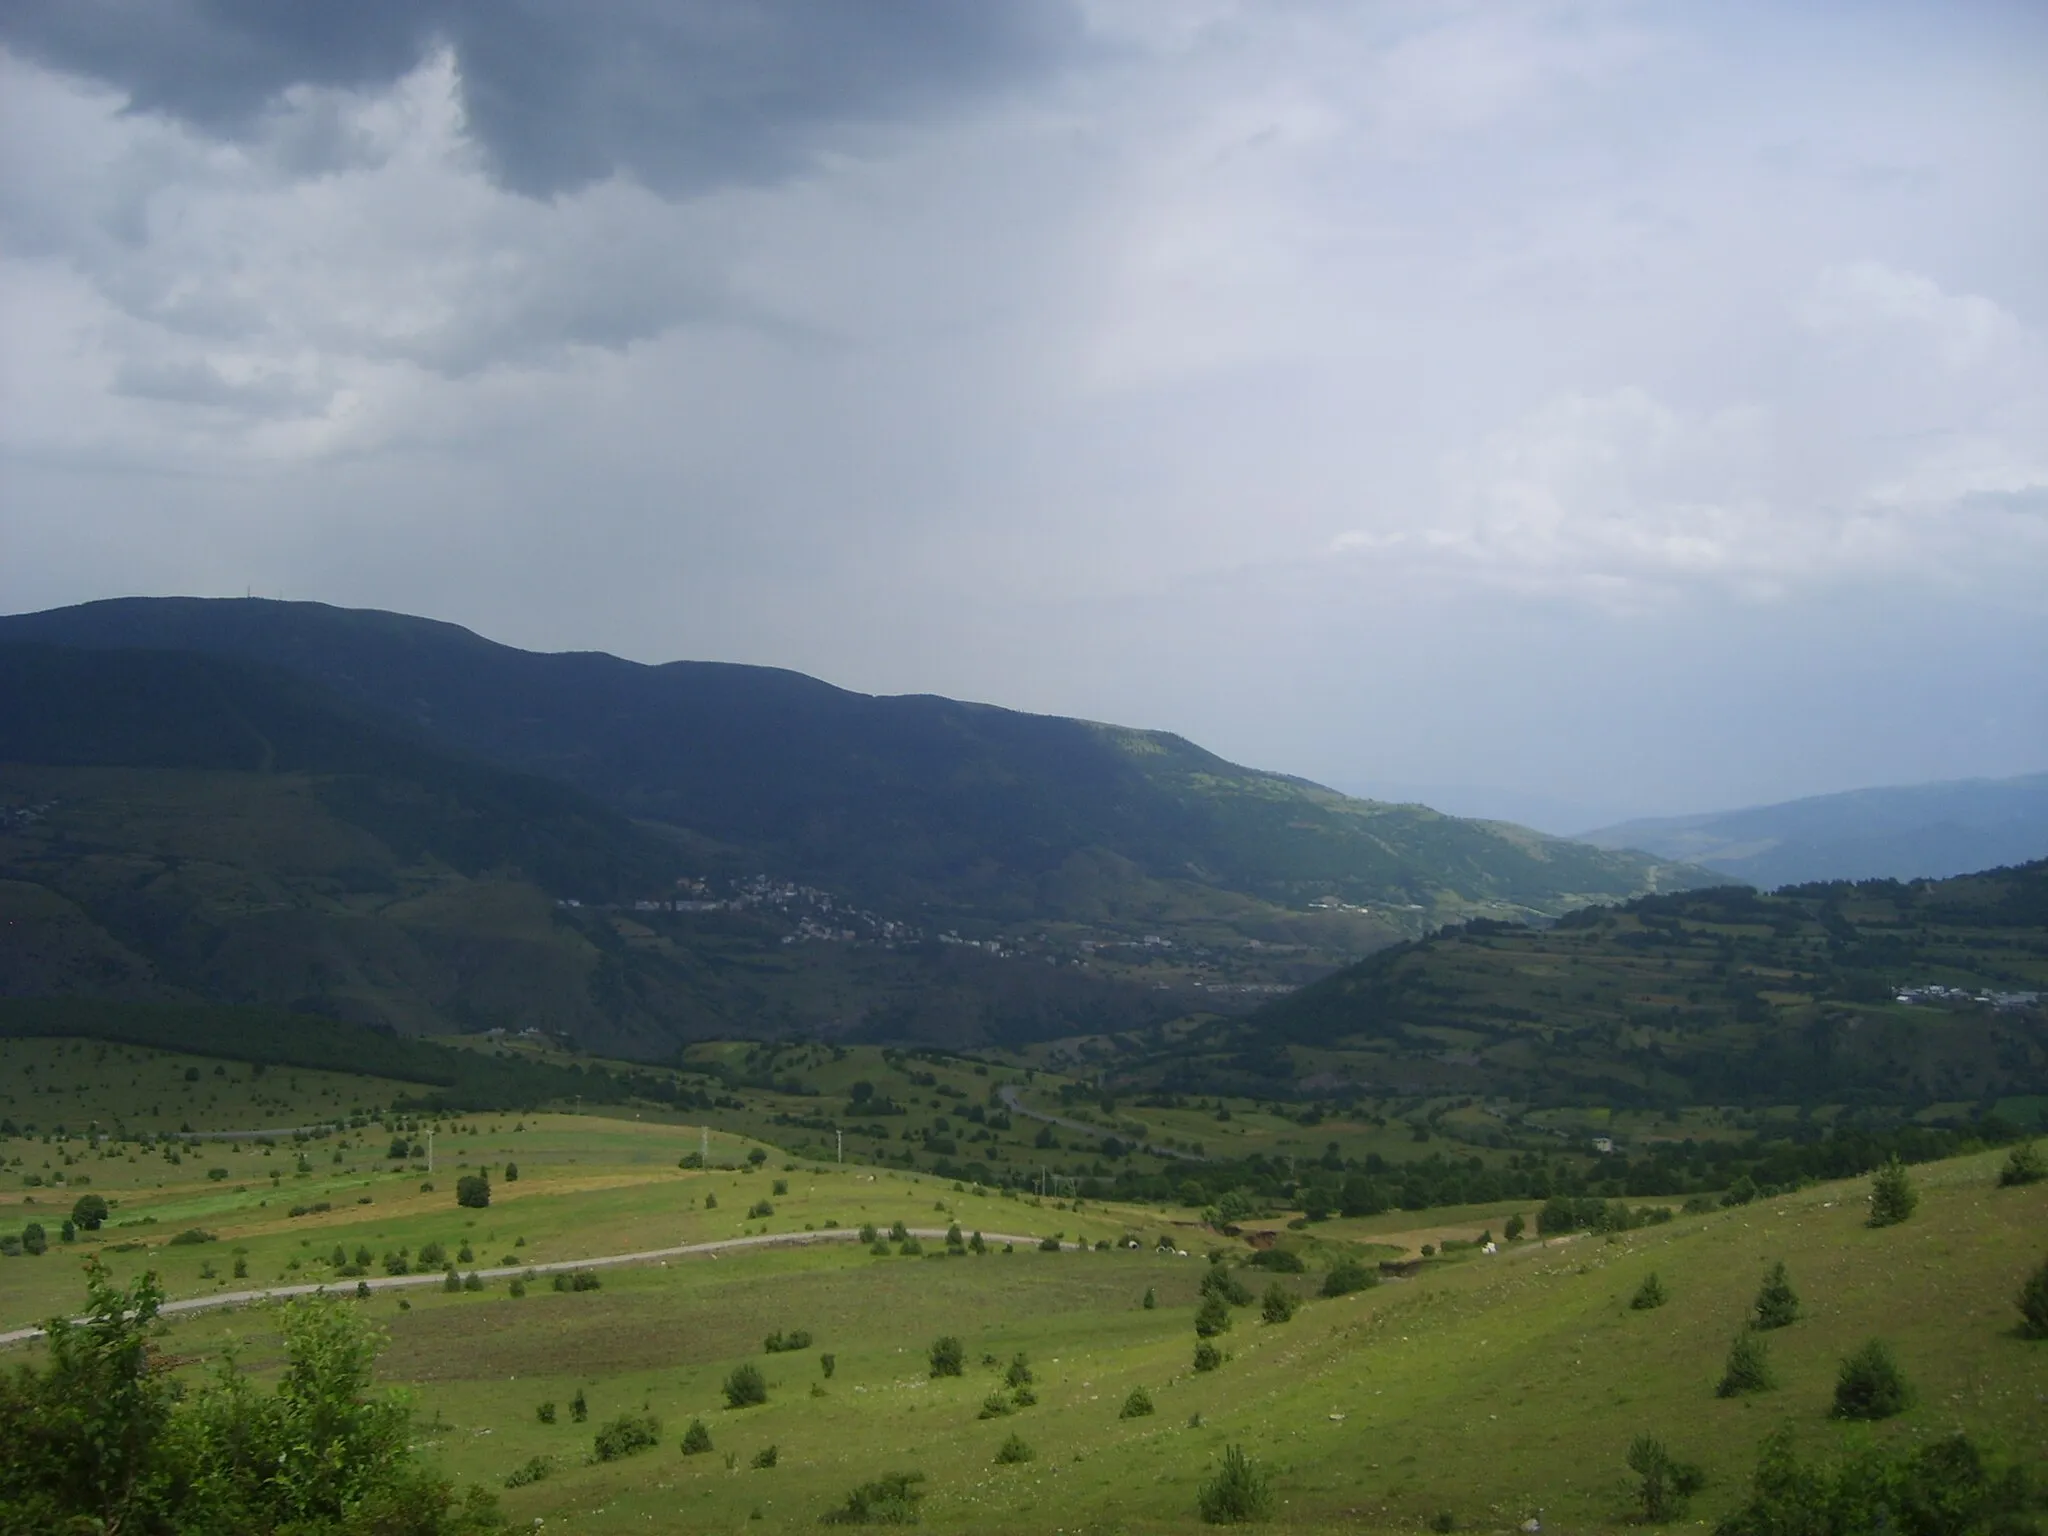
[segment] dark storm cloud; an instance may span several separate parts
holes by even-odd
[[[888,122],[1039,75],[1077,46],[1082,30],[1067,0],[353,0],[345,5],[249,0],[0,0],[0,43],[46,65],[101,80],[126,92],[135,110],[163,113],[225,138],[247,131],[280,93],[296,85],[354,88],[386,85],[439,45],[456,52],[470,128],[503,184],[534,196],[565,191],[620,170],[667,194],[771,178],[804,166],[832,128]]]

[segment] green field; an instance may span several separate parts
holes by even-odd
[[[632,1109],[599,1114],[497,1114],[391,1124],[410,1141],[438,1122],[434,1160],[387,1157],[393,1132],[375,1125],[306,1143],[179,1146],[166,1152],[9,1138],[8,1231],[33,1218],[53,1228],[48,1254],[0,1259],[0,1329],[78,1305],[81,1258],[94,1252],[122,1279],[153,1268],[176,1299],[275,1284],[328,1283],[352,1299],[356,1280],[333,1264],[367,1250],[369,1280],[385,1283],[385,1257],[439,1243],[461,1270],[540,1265],[767,1233],[813,1237],[870,1223],[1064,1240],[1057,1254],[1025,1241],[952,1257],[934,1235],[920,1258],[848,1241],[680,1257],[602,1270],[600,1289],[560,1293],[538,1272],[520,1297],[502,1276],[450,1295],[433,1281],[350,1300],[389,1333],[381,1378],[414,1394],[421,1448],[456,1478],[497,1487],[535,1457],[551,1458],[549,1477],[500,1493],[514,1524],[593,1532],[809,1528],[856,1484],[894,1470],[924,1473],[923,1523],[978,1531],[1177,1530],[1195,1524],[1195,1490],[1228,1445],[1242,1445],[1272,1477],[1277,1527],[1306,1531],[1417,1530],[1447,1511],[1458,1529],[1616,1530],[1630,1520],[1628,1442],[1647,1429],[1708,1472],[1692,1514],[1710,1521],[1740,1502],[1761,1436],[1786,1424],[1806,1451],[1911,1443],[1962,1428],[2000,1458],[2039,1462],[2048,1443],[2048,1346],[2017,1337],[2012,1294],[2047,1249],[2048,1185],[1994,1189],[1999,1152],[1919,1166],[1920,1212],[1890,1230],[1864,1226],[1865,1179],[1824,1185],[1625,1233],[1462,1249],[1371,1290],[1334,1300],[1314,1294],[1337,1258],[1418,1257],[1424,1244],[1502,1234],[1515,1202],[1287,1226],[1284,1211],[1224,1238],[1186,1208],[1035,1199],[901,1169],[801,1160],[723,1129],[710,1136],[711,1169],[678,1166],[704,1143],[697,1127]],[[1716,1398],[1713,1384],[1767,1262],[1787,1261],[1806,1315],[1769,1338],[1779,1386],[1755,1397]],[[1906,1415],[1865,1429],[1826,1415],[1837,1361],[1873,1335],[1890,1341],[1917,1393]],[[1284,1324],[1235,1308],[1220,1370],[1191,1370],[1198,1285],[1215,1248],[1257,1293],[1276,1282],[1303,1302]],[[262,1306],[188,1313],[165,1321],[160,1347],[195,1374],[232,1344],[259,1375],[280,1365],[272,1315]],[[241,1095],[220,1110],[297,1112],[345,1089],[312,1073],[209,1073],[193,1091]],[[613,1463],[590,1460],[594,1430],[620,1412],[659,1417],[660,1445]],[[1037,1403],[988,1420],[978,1414],[1016,1354],[1028,1357]],[[81,1189],[116,1202],[107,1226],[66,1245],[53,1227]],[[183,1061],[122,1059],[132,1093],[182,1091]],[[719,1384],[748,1361],[767,1375],[767,1404],[729,1410]],[[1245,1265],[1266,1233],[1306,1257],[1306,1273],[1274,1277]],[[932,1380],[925,1351],[941,1333],[964,1341],[965,1375]],[[1657,1311],[1631,1311],[1628,1297],[1653,1269],[1671,1294]],[[491,1172],[488,1208],[455,1205],[456,1177]],[[960,1062],[918,1095],[951,1105],[936,1083],[987,1084]],[[678,1443],[694,1419],[709,1427],[713,1451],[685,1457]],[[768,1355],[766,1335],[809,1330],[811,1348]],[[993,1460],[1013,1432],[1037,1453],[1017,1466]],[[1154,1415],[1118,1417],[1133,1387],[1152,1395]],[[823,1085],[851,1066],[825,1052],[810,1064]],[[217,1241],[170,1244],[191,1227]]]

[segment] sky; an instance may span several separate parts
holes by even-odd
[[[1561,831],[1862,786],[2048,769],[2048,6],[2033,4],[1300,3],[1285,0],[379,0],[310,8],[244,0],[0,0],[0,612],[136,593],[279,596],[429,614],[526,648],[778,664],[872,693],[927,692],[1178,731],[1237,761]]]

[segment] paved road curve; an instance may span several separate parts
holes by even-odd
[[[764,1247],[796,1246],[835,1241],[858,1241],[858,1229],[841,1229],[747,1236],[624,1254],[505,1267],[483,1267],[473,1271],[485,1280],[664,1262],[669,1259],[718,1254],[725,1251]],[[361,1282],[345,1280],[216,1293],[166,1302],[160,1312],[166,1316],[310,1295],[354,1296],[357,1283],[367,1284],[372,1292],[444,1284],[445,1271],[368,1278]],[[0,1332],[0,1348],[43,1337],[44,1328],[31,1327]],[[984,1241],[1035,1246],[1041,1239],[1027,1235],[984,1233]],[[913,1236],[943,1240],[947,1229],[910,1229]]]

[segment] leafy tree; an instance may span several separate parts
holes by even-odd
[[[96,1231],[100,1229],[110,1213],[107,1201],[97,1194],[86,1194],[76,1199],[71,1214],[71,1220],[81,1231]]]
[[[1667,1303],[1668,1296],[1657,1273],[1653,1271],[1640,1284],[1630,1301],[1631,1308],[1635,1310],[1653,1310]]]
[[[1262,1519],[1271,1511],[1270,1483],[1267,1475],[1237,1446],[1226,1447],[1220,1467],[1197,1491],[1197,1507],[1202,1519],[1209,1524],[1244,1523]]]
[[[1119,1413],[1120,1420],[1152,1415],[1156,1411],[1153,1402],[1145,1388],[1137,1385],[1129,1393]]]
[[[1644,1434],[1631,1443],[1626,1459],[1627,1464],[1641,1479],[1637,1491],[1637,1498],[1644,1520],[1649,1523],[1663,1523],[1683,1515],[1686,1501],[1705,1484],[1704,1473],[1698,1466],[1674,1460],[1661,1441]]]
[[[31,1256],[39,1256],[45,1253],[48,1245],[47,1234],[41,1223],[31,1221],[24,1226],[20,1239],[23,1252]]]
[[[680,1448],[683,1455],[696,1455],[710,1452],[713,1448],[712,1438],[708,1429],[701,1419],[694,1419],[682,1438]]]
[[[2023,1336],[2036,1339],[2048,1338],[2048,1259],[2044,1259],[2041,1265],[2030,1274],[2023,1284],[2017,1298],[2017,1304],[2022,1315],[2021,1330]]]
[[[1882,1341],[1873,1339],[1840,1364],[1831,1417],[1872,1422],[1894,1416],[1908,1407],[1912,1394],[1889,1348]]]
[[[509,1161],[504,1167],[503,1177],[505,1182],[517,1182],[520,1176],[517,1163]]]
[[[1789,1282],[1785,1264],[1778,1260],[1767,1274],[1753,1305],[1753,1327],[1763,1331],[1787,1326],[1799,1318],[1801,1302]]]
[[[1907,1170],[1897,1155],[1893,1155],[1874,1173],[1869,1198],[1869,1227],[1882,1227],[1901,1223],[1910,1217],[1917,1206],[1918,1196]]]
[[[1866,1447],[1835,1466],[1802,1463],[1793,1448],[1791,1430],[1782,1429],[1763,1442],[1748,1502],[1721,1523],[1717,1536],[1836,1536],[1892,1530],[1917,1536],[2016,1536],[2031,1529],[2024,1514],[2031,1497],[2030,1481],[2020,1467],[1995,1475],[1966,1436],[1958,1434],[1913,1450]]]
[[[1017,1434],[1012,1432],[999,1448],[994,1459],[998,1465],[1011,1465],[1027,1463],[1036,1459],[1036,1451]]]
[[[939,1338],[931,1345],[928,1353],[929,1373],[932,1378],[957,1377],[964,1373],[964,1346],[958,1336],[946,1335]]]
[[[747,1159],[752,1168],[757,1170],[766,1162],[768,1154],[761,1146],[754,1146],[747,1155]]]
[[[1745,1330],[1737,1335],[1729,1350],[1722,1378],[1716,1388],[1716,1395],[1730,1397],[1768,1390],[1775,1386],[1775,1379],[1771,1369],[1766,1341],[1754,1332]]]
[[[2037,1142],[2030,1140],[2011,1149],[1998,1177],[1999,1187],[2011,1187],[2032,1184],[2048,1177],[2048,1156],[2044,1156]]]
[[[767,1399],[767,1385],[761,1371],[751,1364],[742,1364],[734,1369],[726,1378],[723,1389],[729,1407],[736,1409],[765,1403]]]
[[[842,1505],[820,1517],[824,1524],[917,1524],[919,1518],[917,1506],[923,1495],[918,1485],[925,1480],[922,1472],[897,1472],[863,1483],[850,1491]]]
[[[594,1436],[594,1455],[599,1462],[618,1460],[659,1444],[661,1426],[657,1416],[621,1414],[601,1427]]]
[[[458,1205],[467,1208],[486,1208],[490,1205],[491,1193],[488,1177],[482,1173],[462,1175],[457,1181],[456,1196]]]
[[[1321,1288],[1321,1294],[1327,1298],[1337,1297],[1373,1287],[1379,1283],[1378,1274],[1357,1260],[1345,1259],[1339,1261],[1328,1273]]]
[[[1269,1286],[1264,1295],[1262,1303],[1262,1317],[1267,1324],[1278,1324],[1290,1321],[1298,1307],[1295,1298],[1276,1281]]]

